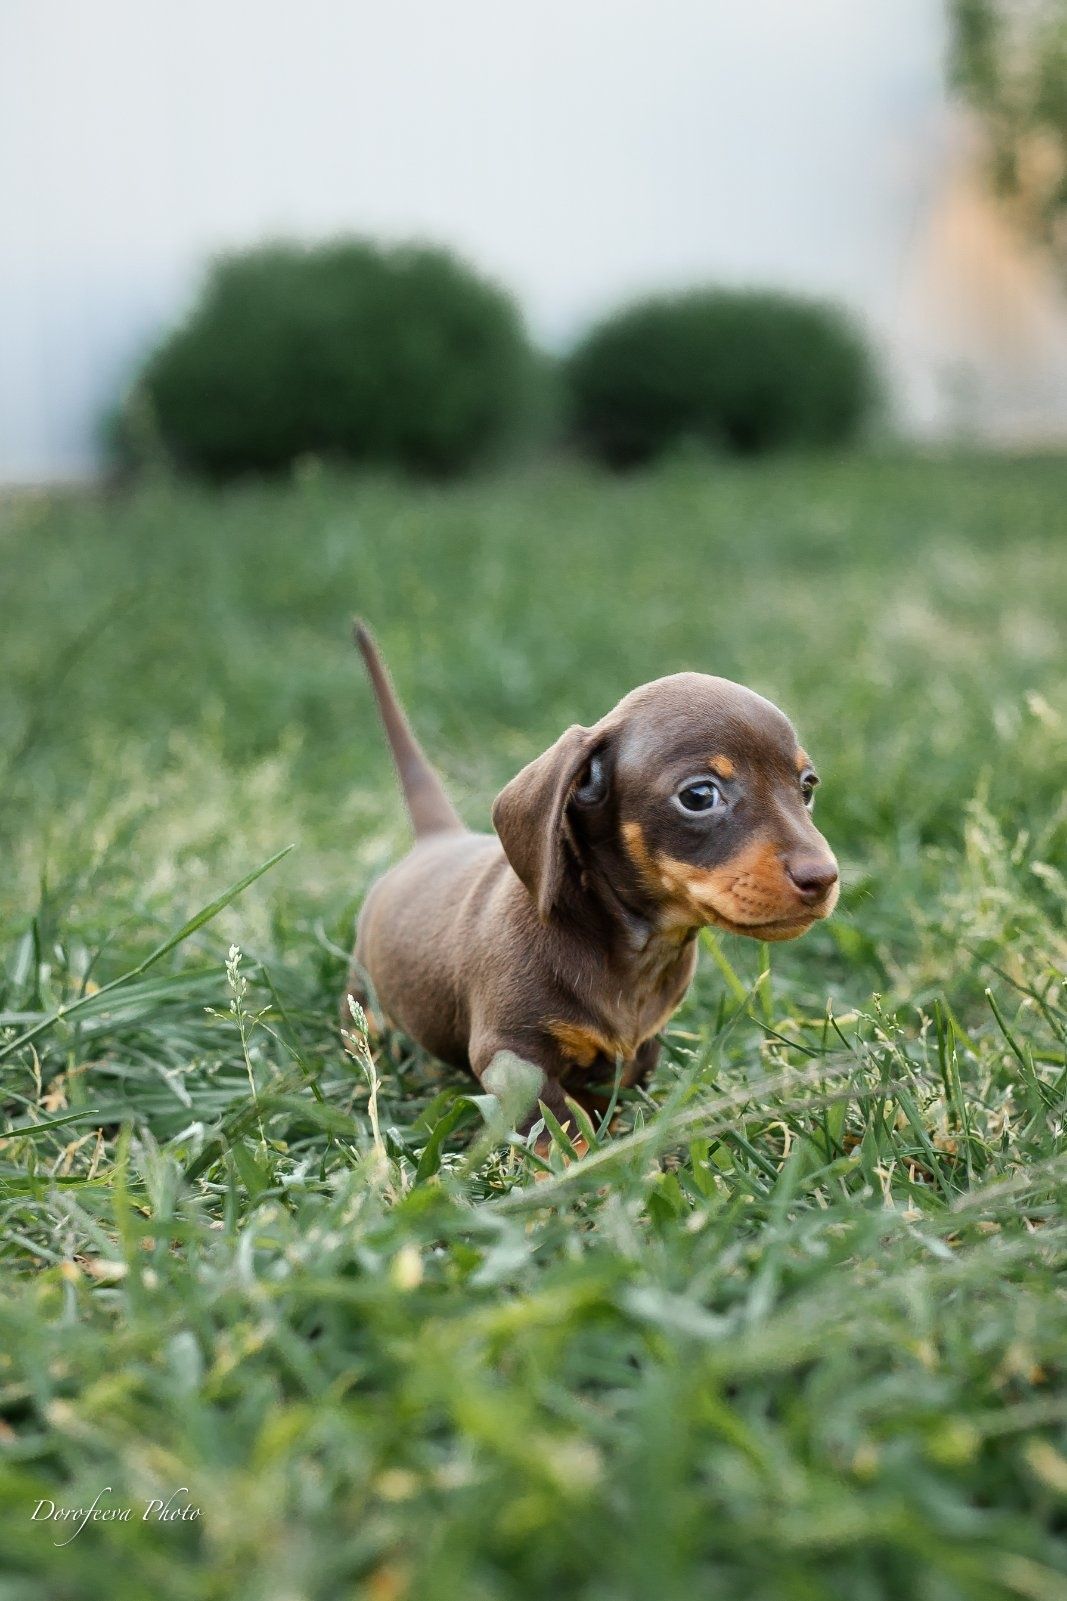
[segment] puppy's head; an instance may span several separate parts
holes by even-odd
[[[546,919],[564,896],[597,885],[665,930],[688,931],[707,924],[762,940],[793,939],[833,909],[838,893],[836,861],[810,817],[817,776],[788,719],[772,704],[743,686],[704,674],[680,673],[639,687],[593,728],[573,727],[505,787],[494,804],[493,821],[510,862]]]

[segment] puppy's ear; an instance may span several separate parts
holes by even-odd
[[[571,798],[580,806],[597,806],[607,795],[607,770],[601,746],[604,736],[574,724],[546,752],[522,769],[498,795],[492,809],[492,820],[511,865],[532,896],[544,921],[558,898],[566,863],[566,809]]]

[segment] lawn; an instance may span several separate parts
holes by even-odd
[[[212,492],[160,480],[126,494],[16,498],[0,509],[0,1054],[4,1099],[0,1152],[0,1601],[330,1601],[353,1594],[375,1601],[683,1601],[1067,1599],[1067,1005],[1063,916],[1067,859],[1067,460],[862,458],[747,467],[686,461],[629,481],[561,468],[447,488],[343,478],[309,465],[289,483]],[[841,910],[799,943],[772,947],[706,936],[696,984],[668,1030],[657,1077],[581,1162],[556,1149],[543,1182],[467,1082],[393,1038],[371,1056],[342,1050],[335,1016],[361,893],[408,837],[347,623],[354,609],[370,618],[418,729],[471,824],[485,826],[495,790],[571,721],[592,722],[636,682],[687,666],[741,679],[786,708],[823,775],[816,816],[843,863]],[[61,1523],[33,1511],[88,1507],[131,1514]]]

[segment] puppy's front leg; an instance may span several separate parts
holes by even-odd
[[[643,1086],[654,1071],[661,1053],[661,1040],[653,1035],[639,1046],[633,1059],[625,1065],[621,1082],[623,1087],[627,1088]]]
[[[661,1041],[654,1035],[640,1045],[633,1057],[620,1063],[619,1089],[629,1089],[643,1086],[656,1068],[661,1050]],[[590,1088],[580,1080],[568,1082],[567,1093],[595,1122],[605,1115],[613,1101],[613,1092],[607,1086],[613,1076],[606,1066],[595,1088]]]
[[[575,1142],[581,1138],[579,1129],[559,1081],[545,1075],[537,1098],[557,1120],[567,1135]],[[536,1106],[517,1124],[517,1133],[527,1135],[541,1116],[540,1104]],[[550,1145],[550,1138],[543,1143]]]
[[[472,1048],[470,1058],[473,1071],[485,1088],[502,1102],[509,1116],[514,1118],[518,1134],[527,1134],[541,1116],[538,1102],[543,1103],[572,1139],[580,1133],[558,1078],[565,1065],[561,1057],[558,1061],[545,1060],[542,1052],[538,1061],[531,1058],[528,1041],[516,1042],[495,1038],[482,1041]]]

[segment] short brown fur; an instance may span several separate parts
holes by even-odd
[[[809,815],[810,764],[785,716],[751,690],[705,674],[683,673],[642,685],[592,727],[573,726],[504,788],[493,805],[494,836],[465,829],[411,732],[368,631],[358,624],[355,636],[368,666],[417,836],[411,852],[372,887],[363,906],[346,994],[375,999],[381,1012],[434,1055],[483,1075],[499,1052],[515,1052],[541,1072],[539,1098],[565,1127],[574,1125],[564,1090],[597,1109],[595,1087],[620,1074],[624,1086],[642,1082],[656,1064],[660,1032],[688,988],[696,964],[698,928],[711,925],[759,939],[791,939],[831,911],[837,896],[837,865]],[[529,1128],[540,1114],[533,1105],[521,1126]]]

